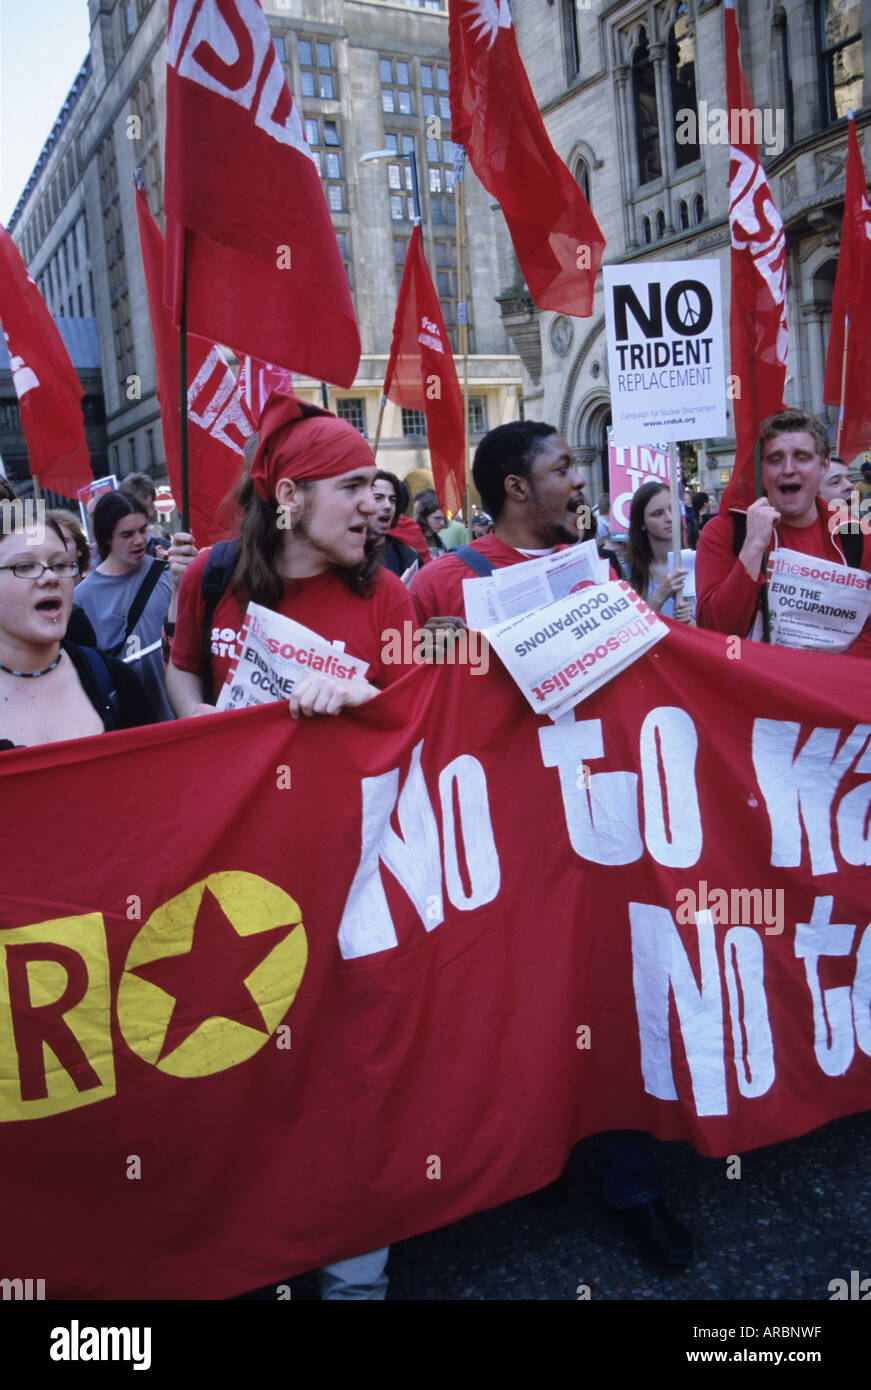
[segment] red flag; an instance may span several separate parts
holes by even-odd
[[[427,265],[421,241],[421,227],[415,225],[409,242],[397,304],[391,353],[385,378],[383,394],[403,406],[425,413],[435,491],[442,506],[455,514],[460,507],[465,486],[463,405],[460,387],[436,292]]]
[[[246,406],[242,390],[217,345],[189,333],[187,341],[188,371],[188,425],[190,526],[198,546],[208,546],[235,529],[235,515],[226,498],[243,471],[243,443],[255,431],[255,423]],[[180,498],[178,335],[161,297],[164,263],[164,241],[151,215],[144,190],[136,190],[136,208],[154,340],[164,445],[173,496]]]
[[[360,341],[345,272],[318,175],[258,0],[171,0],[167,44],[167,121],[165,198],[168,255],[163,296],[178,327],[185,276],[189,330],[281,366],[347,387],[354,381],[360,355]]]
[[[517,48],[507,0],[450,0],[450,103],[453,141],[465,147],[478,178],[500,205],[529,291],[539,307],[584,317],[591,315],[595,281],[606,241],[581,190],[551,145]]]
[[[239,388],[243,395],[248,410],[254,421],[258,421],[268,398],[273,390],[278,390],[286,394],[293,394],[293,374],[284,369],[250,356],[240,354],[240,363],[238,377]]]
[[[782,406],[786,367],[788,336],[786,314],[786,267],[784,230],[752,137],[751,96],[740,65],[738,29],[731,0],[725,0],[726,85],[730,135],[729,206],[731,254],[730,370],[739,391],[734,397],[736,453],[732,477],[721,501],[721,512],[733,507],[746,508],[756,497],[753,457],[760,422]]]
[[[838,453],[847,464],[871,444],[871,288],[871,214],[867,194],[867,183],[856,135],[853,116],[848,121],[848,147],[844,213],[840,250],[834,291],[823,397],[824,403],[841,406],[838,431]],[[847,341],[846,372],[843,363],[845,334]]]
[[[93,479],[81,407],[83,390],[59,332],[7,229],[0,223],[0,315],[10,359],[10,365],[28,451],[31,474],[45,488],[71,499]]]

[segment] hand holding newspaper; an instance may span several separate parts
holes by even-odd
[[[229,672],[215,707],[220,711],[243,708],[289,698],[298,682],[312,670],[343,679],[366,679],[368,664],[343,651],[340,645],[332,643],[293,620],[257,604],[249,603],[240,635],[241,653]]]
[[[769,556],[768,569],[772,644],[836,654],[845,652],[862,631],[871,610],[871,576],[862,570],[808,556],[780,546]],[[756,624],[752,636],[757,636]],[[761,637],[761,619],[758,624]]]
[[[604,584],[588,586],[557,601],[488,629],[485,635],[533,709],[554,719],[565,713],[639,658],[669,632],[667,626],[623,580]]]

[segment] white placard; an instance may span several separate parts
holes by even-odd
[[[682,441],[726,434],[724,345],[719,260],[712,259],[603,266],[606,327],[613,429],[621,444]]]

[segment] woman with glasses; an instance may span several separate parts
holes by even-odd
[[[140,682],[121,662],[65,641],[78,565],[69,555],[57,524],[49,520],[37,526],[23,525],[20,519],[0,509],[0,750],[89,736],[113,729],[134,727],[157,721],[156,711]]]

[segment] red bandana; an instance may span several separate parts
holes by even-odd
[[[250,475],[256,491],[267,502],[274,500],[278,481],[282,478],[304,481],[334,477],[361,467],[373,467],[375,462],[370,448],[358,430],[319,407],[278,391],[272,391],[260,416],[258,446],[251,464]]]

